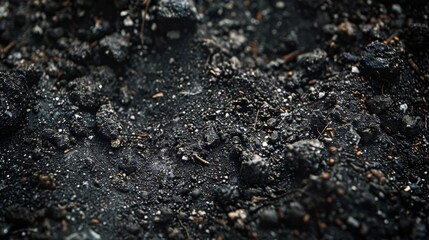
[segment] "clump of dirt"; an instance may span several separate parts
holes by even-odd
[[[428,24],[429,4],[425,1],[301,1],[121,0],[95,1],[11,1],[0,2],[0,206],[0,239],[192,239],[196,238],[239,239],[330,238],[401,238],[424,239],[428,233],[428,103],[429,99]]]

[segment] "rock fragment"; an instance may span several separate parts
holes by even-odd
[[[302,174],[303,177],[307,177],[309,174],[317,172],[323,155],[323,151],[324,147],[323,143],[316,139],[310,139],[308,140],[302,140],[294,143],[287,146],[287,150],[285,162],[286,166],[293,172],[297,174]]]
[[[195,6],[190,1],[186,0],[160,0],[158,4],[156,15],[156,20],[159,32],[162,34],[167,34],[171,31],[180,31],[191,30],[195,27],[197,20],[197,15]]]
[[[98,133],[99,133],[101,137],[107,140],[113,140],[118,139],[120,132],[122,128],[117,114],[110,103],[101,106],[96,115],[96,121]]]
[[[266,183],[268,180],[270,171],[269,166],[265,159],[256,154],[249,155],[243,157],[246,159],[242,162],[240,170],[240,178],[243,183],[251,185],[258,185]]]
[[[131,45],[128,38],[118,33],[114,33],[114,34],[106,36],[100,41],[100,45],[102,53],[118,63],[122,63],[123,62],[127,59],[129,51],[129,49]]]
[[[279,223],[279,217],[277,212],[276,209],[272,208],[263,208],[265,209],[261,209],[258,213],[258,217],[260,226],[264,228],[271,228],[276,227]]]
[[[99,106],[107,101],[107,97],[105,91],[108,87],[108,85],[113,84],[116,77],[112,69],[103,66],[98,68],[92,69],[93,73],[79,78],[75,79],[69,83],[69,88],[72,89],[70,97],[78,106],[84,109],[95,111]]]
[[[323,73],[324,69],[324,65],[326,61],[327,54],[324,50],[320,49],[315,49],[314,51],[300,55],[298,58],[298,63],[303,66],[306,72],[306,75],[310,77],[314,77]]]
[[[205,142],[208,148],[213,148],[218,146],[220,142],[220,138],[215,129],[213,128],[215,127],[209,127],[205,132],[204,136]]]
[[[364,76],[369,78],[373,80],[385,82],[391,82],[397,80],[401,74],[401,70],[402,62],[396,50],[391,46],[378,41],[374,41],[367,46],[364,51],[361,61],[361,65],[363,70]]]
[[[90,45],[86,42],[81,42],[77,40],[76,40],[71,43],[71,48],[69,51],[69,58],[78,63],[84,63],[91,57],[92,53],[92,49]]]

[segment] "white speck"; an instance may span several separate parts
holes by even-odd
[[[404,114],[407,110],[408,108],[408,105],[405,103],[403,104],[401,104],[400,107],[400,112],[401,110]]]
[[[411,190],[411,188],[412,187],[408,186],[406,187],[405,187],[404,191],[407,192]]]
[[[275,7],[279,9],[283,9],[285,6],[285,5],[284,1],[277,1],[275,5]]]
[[[130,16],[127,16],[123,21],[124,26],[125,26],[129,27],[134,25],[134,23]]]
[[[360,72],[359,68],[355,66],[352,66],[351,71],[353,73],[359,74]]]
[[[263,142],[262,145],[263,147],[267,147],[268,145],[268,143],[267,142]]]
[[[325,95],[327,93],[323,92],[319,92],[318,97],[320,99],[322,99]]]

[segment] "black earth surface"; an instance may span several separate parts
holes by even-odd
[[[427,239],[429,227],[429,106],[429,2],[424,0],[256,0],[94,0],[32,1],[2,0],[0,4],[0,239],[217,239]]]

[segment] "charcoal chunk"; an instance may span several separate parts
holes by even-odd
[[[115,33],[113,34],[105,37],[100,41],[100,45],[102,53],[107,56],[111,59],[118,63],[122,63],[123,62],[127,59],[129,51],[129,49],[131,45],[128,38],[119,34],[120,33]]]
[[[96,120],[98,132],[102,138],[109,140],[113,140],[118,138],[121,130],[122,128],[118,118],[117,114],[113,108],[110,103],[101,106],[96,115]]]
[[[324,69],[324,65],[326,61],[327,54],[324,50],[320,49],[316,49],[312,52],[303,54],[298,57],[298,63],[302,65],[304,68],[307,76],[312,77],[314,77],[322,73]]]
[[[256,154],[252,154],[250,155],[246,155],[244,156],[245,160],[242,162],[240,170],[240,178],[243,183],[250,185],[260,185],[266,183],[268,180],[270,172],[269,166],[266,160]]]
[[[317,172],[322,158],[323,154],[322,150],[324,149],[323,143],[318,140],[314,139],[308,140],[302,140],[294,143],[287,146],[286,160],[285,164],[286,164],[287,169],[291,169],[295,174],[302,174],[302,177],[306,177],[310,174]]]
[[[113,84],[115,79],[115,75],[111,68],[105,67],[100,67],[93,69],[93,74],[87,75],[83,77],[77,78],[70,82],[68,87],[72,89],[70,96],[71,100],[75,101],[78,106],[84,109],[95,111],[101,104],[105,103],[107,99],[105,89],[108,89],[108,85]]]
[[[367,46],[362,56],[361,62],[362,70],[363,68],[364,77],[367,77],[372,80],[386,82],[390,82],[398,79],[401,73],[401,67],[403,64],[396,50],[392,47],[383,43],[378,41],[374,41]]]
[[[172,30],[180,30],[178,31],[186,30],[190,30],[195,27],[197,20],[197,15],[196,10],[194,6],[190,1],[186,0],[160,0],[158,4],[158,8],[156,14],[156,19],[159,30],[162,34]]]

